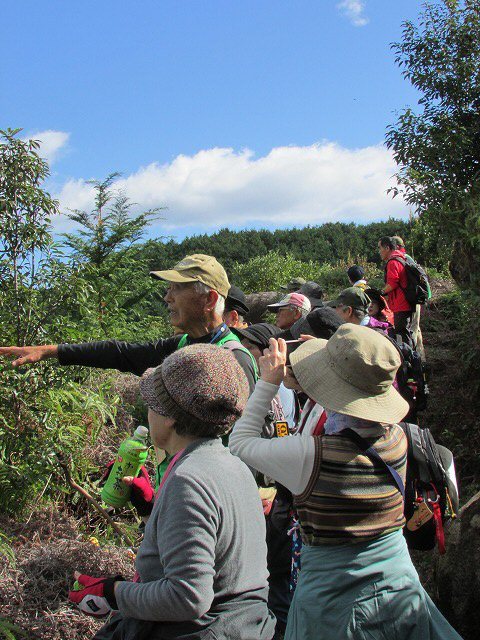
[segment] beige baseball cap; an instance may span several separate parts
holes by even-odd
[[[230,287],[227,275],[221,264],[212,256],[201,254],[193,254],[184,258],[179,262],[170,270],[156,271],[150,271],[152,277],[175,283],[201,282],[226,298]]]

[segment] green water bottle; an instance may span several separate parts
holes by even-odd
[[[101,499],[107,504],[114,507],[123,507],[128,501],[130,496],[131,488],[122,481],[122,477],[129,476],[136,477],[147,458],[148,450],[146,439],[149,433],[147,428],[142,425],[136,428],[133,436],[125,440],[121,445],[110,473],[101,493]]]

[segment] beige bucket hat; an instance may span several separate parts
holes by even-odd
[[[401,363],[400,355],[391,342],[379,333],[368,327],[344,323],[328,341],[317,339],[307,341],[289,355],[294,374],[302,388],[311,398],[328,409],[344,414],[365,419],[389,424],[401,421],[409,411],[409,405],[393,386],[396,373]]]

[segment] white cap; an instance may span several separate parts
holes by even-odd
[[[145,438],[149,435],[149,431],[147,427],[143,426],[138,426],[135,430],[134,435],[139,437],[141,438]]]

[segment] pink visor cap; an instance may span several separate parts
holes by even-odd
[[[294,306],[309,312],[311,311],[311,304],[308,298],[302,294],[295,292],[287,295],[281,300],[277,303],[268,306],[267,309],[271,311],[276,311],[280,308],[290,306]]]

